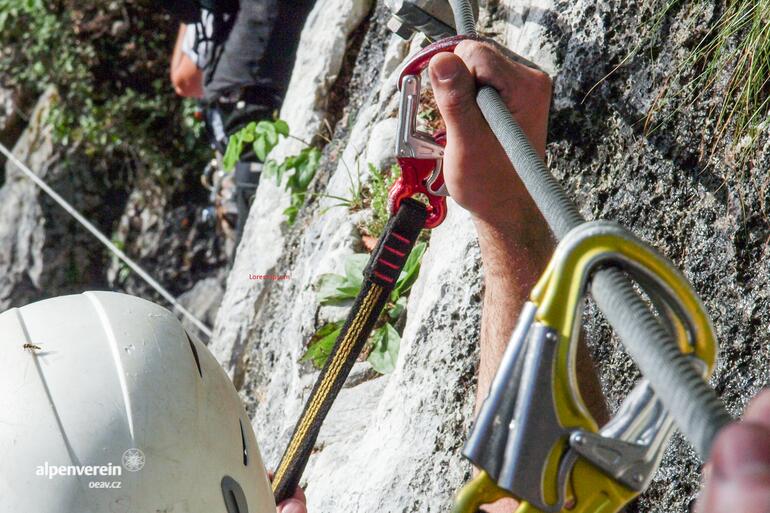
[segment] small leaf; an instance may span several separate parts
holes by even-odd
[[[351,299],[355,298],[359,294],[361,290],[360,286],[351,285],[349,286],[345,286],[339,287],[338,292],[340,296],[346,299]]]
[[[331,353],[334,346],[335,342],[341,331],[342,327],[342,323],[328,323],[321,327],[312,337],[308,345],[308,349],[302,357],[300,361],[312,361],[313,365],[318,368],[322,368]]]
[[[367,360],[378,373],[385,374],[391,373],[395,368],[397,362],[401,339],[400,335],[390,323],[386,323],[385,325],[375,331],[372,336],[373,347]]]
[[[123,266],[119,268],[118,277],[118,282],[121,283],[125,283],[125,282],[128,278],[130,276],[131,272],[130,268]]]
[[[293,225],[299,212],[299,208],[293,205],[286,208],[282,213],[287,218],[287,222],[289,225]]]
[[[255,122],[251,122],[243,128],[239,133],[242,140],[247,143],[250,143],[254,141],[256,137],[256,126],[257,126]]]
[[[405,311],[407,298],[404,296],[397,299],[397,300],[389,310],[387,313],[391,320],[397,321],[404,311]]]
[[[346,285],[346,277],[332,273],[327,273],[320,276],[316,286],[318,293],[319,302],[323,305],[332,304],[349,298],[344,296],[337,290]]]
[[[264,162],[267,158],[268,150],[266,141],[264,137],[258,137],[254,142],[253,146],[255,154],[260,161]]]
[[[297,188],[301,190],[307,190],[307,189],[315,174],[316,169],[311,168],[306,164],[301,166],[296,176],[297,177],[296,182]]]
[[[318,167],[320,159],[320,151],[315,148],[307,150],[303,150],[302,155],[302,161],[298,164],[297,169],[298,170],[297,187],[305,191],[312,180]]]
[[[232,171],[235,167],[240,157],[242,150],[242,141],[238,133],[237,133],[230,137],[223,160],[223,165],[226,171]]]
[[[270,147],[273,147],[278,141],[278,134],[274,125],[272,122],[262,120],[257,125],[257,130],[260,135],[264,138]]]
[[[280,185],[284,175],[286,171],[286,167],[285,162],[281,164],[276,168],[275,181],[277,185]]]
[[[289,128],[288,124],[283,120],[279,119],[274,122],[274,126],[277,133],[284,136],[284,137],[288,137],[289,135]]]
[[[272,159],[267,160],[264,164],[262,172],[266,177],[273,178],[277,177],[279,170],[279,166],[277,162]]]
[[[363,281],[363,271],[369,260],[369,255],[365,254],[353,254],[346,260],[345,267],[345,274],[347,279],[348,285],[353,286],[357,285],[360,288]]]

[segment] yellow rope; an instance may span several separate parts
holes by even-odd
[[[277,490],[287,471],[293,461],[302,442],[306,437],[310,428],[314,422],[323,403],[330,392],[343,366],[348,359],[353,347],[373,309],[377,303],[384,289],[380,285],[373,284],[363,301],[361,306],[338,350],[334,355],[328,371],[313,397],[301,420],[286,452],[285,456],[281,461],[273,482],[273,491]]]

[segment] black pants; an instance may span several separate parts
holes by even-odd
[[[238,216],[236,228],[236,249],[242,237],[245,224],[259,183],[262,167],[262,163],[245,161],[242,160],[236,164],[234,179],[236,187],[235,191]]]

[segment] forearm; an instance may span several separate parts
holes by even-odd
[[[487,394],[524,304],[528,299],[532,289],[542,274],[555,249],[555,241],[546,223],[529,195],[499,209],[500,217],[486,220],[475,219],[484,269],[485,288],[482,318],[476,411],[480,407]],[[589,410],[601,425],[607,420],[607,413],[600,385],[585,340],[581,337],[578,348],[576,366],[581,394]]]
[[[477,409],[486,396],[521,310],[536,282],[545,268],[556,245],[545,221],[530,198],[526,196],[502,211],[506,214],[499,219],[475,219],[483,263],[485,286],[480,345],[480,358],[477,395]]]
[[[554,247],[554,242],[546,223],[528,196],[508,208],[501,209],[503,216],[498,220],[475,219],[483,263],[485,287],[481,331],[480,354],[476,407],[477,413],[487,394],[522,308],[536,282],[546,266]],[[491,513],[512,513],[518,504],[511,499],[504,499],[492,505],[485,506],[485,510]]]

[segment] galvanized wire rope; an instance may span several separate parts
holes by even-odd
[[[0,142],[0,153],[4,154],[20,171],[50,197],[108,249],[113,254],[133,271],[167,301],[172,305],[174,309],[192,322],[206,337],[211,338],[212,330],[177,301],[173,295],[154,279],[141,267],[110,241],[106,236],[36,174]]]

